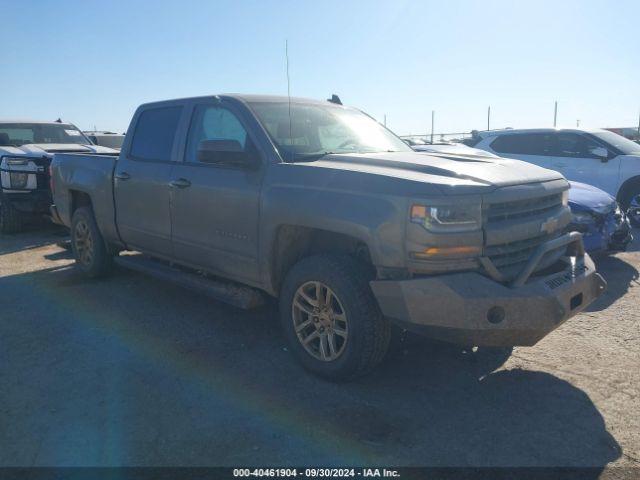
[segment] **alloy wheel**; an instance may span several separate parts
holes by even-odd
[[[294,296],[292,307],[292,315],[294,327],[298,340],[307,352],[316,359],[327,362],[335,360],[343,353],[348,339],[348,325],[346,313],[337,295],[324,283],[317,281],[309,281],[299,287]]]
[[[76,224],[74,231],[74,242],[78,261],[86,266],[90,265],[93,259],[93,240],[88,225],[84,220],[80,220]]]

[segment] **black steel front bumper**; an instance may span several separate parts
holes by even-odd
[[[585,308],[605,291],[606,283],[596,271],[593,261],[583,250],[580,233],[572,232],[541,246],[516,278],[509,283],[501,282],[481,273],[469,272],[402,280],[377,280],[370,283],[383,314],[409,330],[442,340],[468,345],[485,346],[500,346],[533,345],[565,321]],[[571,246],[570,254],[561,258],[564,268],[547,275],[532,276],[538,263],[546,253],[563,245]]]

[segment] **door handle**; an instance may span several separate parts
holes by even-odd
[[[170,186],[176,188],[186,188],[191,186],[191,182],[188,180],[183,178],[179,178],[179,179],[174,180],[169,183]]]
[[[123,180],[127,180],[131,178],[130,174],[128,174],[128,173],[124,171],[122,172],[117,173],[114,175],[116,179]]]

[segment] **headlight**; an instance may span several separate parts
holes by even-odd
[[[9,172],[10,184],[10,188],[15,189],[23,189],[27,186],[28,178],[28,174],[21,172]]]
[[[480,229],[482,221],[481,204],[462,204],[453,206],[435,206],[431,207],[422,205],[413,205],[411,209],[410,218],[411,222],[422,225],[425,229],[435,232],[461,232],[472,231]]]
[[[590,213],[582,212],[578,212],[573,214],[572,223],[583,224],[589,223],[593,223],[596,219]]]
[[[36,165],[27,158],[22,158],[2,157],[0,164],[1,171],[0,176],[1,185],[4,189],[25,190],[32,190],[36,188]]]

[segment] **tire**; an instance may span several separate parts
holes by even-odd
[[[320,255],[306,258],[294,265],[285,278],[279,298],[280,319],[284,334],[292,352],[306,369],[322,377],[335,381],[347,380],[366,374],[382,360],[388,350],[391,330],[389,322],[382,315],[368,283],[368,278],[365,267],[351,257],[335,255]],[[316,335],[305,347],[302,339],[307,339]],[[318,283],[321,295],[317,295]]]
[[[640,181],[634,181],[632,184],[625,188],[623,193],[620,198],[620,203],[622,208],[627,214],[630,222],[633,227],[640,227]]]
[[[0,205],[0,232],[5,233],[18,233],[22,231],[22,219],[19,212],[9,203],[3,202]]]
[[[88,207],[80,207],[73,213],[70,235],[71,233],[71,246],[77,265],[86,276],[94,278],[106,275],[110,270],[113,261],[112,256],[107,249],[103,238],[97,226],[92,210]]]
[[[0,205],[0,232],[4,234],[19,233],[22,229],[23,224],[19,212],[9,203],[3,201]]]

